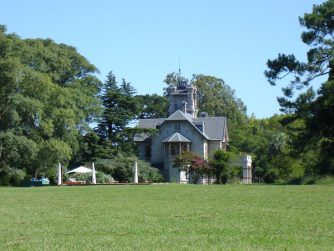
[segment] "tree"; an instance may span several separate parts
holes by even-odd
[[[238,122],[246,118],[246,107],[241,100],[235,97],[235,91],[221,79],[216,77],[207,75],[199,74],[193,74],[190,84],[196,85],[197,89],[199,98],[198,103],[199,108],[199,112],[206,112],[212,116],[225,116],[233,121]],[[172,84],[176,85],[180,82],[189,82],[188,80],[178,74],[174,73],[168,73],[164,81],[167,84]]]
[[[287,142],[287,135],[281,132],[280,133],[273,135],[273,136],[269,145],[269,155],[275,157],[280,155],[281,154],[286,152]]]
[[[138,105],[139,103],[139,113],[138,117],[139,119],[158,118],[164,118],[168,116],[168,101],[166,97],[157,95],[158,94],[153,94],[151,95],[147,94],[145,95],[139,95],[135,96],[135,100],[136,98]]]
[[[173,167],[178,168],[179,171],[181,172],[181,171],[185,172],[186,176],[189,176],[190,168],[190,167],[192,163],[193,154],[191,152],[187,151],[185,151],[175,157],[173,165]]]
[[[333,59],[334,45],[333,37],[334,27],[333,17],[334,15],[334,0],[329,0],[319,5],[314,5],[312,13],[306,14],[300,19],[300,24],[307,29],[302,34],[302,41],[310,47],[307,53],[307,62],[302,62],[296,59],[294,55],[279,54],[277,59],[267,61],[268,70],[265,71],[265,75],[271,85],[275,85],[279,80],[290,77],[289,84],[283,88],[284,97],[277,98],[283,112],[290,115],[284,122],[291,123],[298,120],[302,121],[302,126],[296,140],[297,139],[301,154],[310,145],[316,146],[319,145],[320,153],[318,165],[319,174],[334,174],[334,121],[332,118],[334,114],[334,63]],[[320,77],[326,77],[327,79],[321,86],[316,93],[310,85]],[[300,91],[306,88],[306,91],[301,93],[294,99],[296,90]]]
[[[191,83],[197,87],[199,95],[199,112],[206,112],[212,116],[224,116],[228,118],[232,121],[239,121],[243,120],[246,116],[246,107],[241,100],[235,97],[235,91],[221,79],[211,76],[199,74],[194,74]]]
[[[191,160],[191,164],[189,168],[189,174],[192,182],[196,184],[197,184],[200,179],[204,177],[204,175],[208,175],[210,171],[207,161],[204,160],[200,157],[196,155],[193,155]]]
[[[195,155],[188,151],[184,151],[186,152],[183,152],[174,159],[174,163],[173,166],[179,170],[185,172],[186,176],[190,177],[190,179],[193,183],[197,184],[200,178],[203,178],[204,175],[209,174],[210,170],[208,166],[208,163],[200,157],[196,155]]]
[[[231,158],[231,154],[223,150],[219,149],[213,153],[213,155],[211,159],[210,158],[209,164],[213,171],[216,177],[216,183],[218,184],[222,184],[220,183],[226,184],[229,178],[230,178],[230,174],[232,170],[230,166],[229,167],[229,162]]]
[[[111,143],[110,145],[116,148],[122,148],[122,144],[129,142],[130,138],[133,139],[131,135],[129,136],[126,129],[130,122],[132,120],[137,116],[138,110],[136,100],[134,96],[135,91],[131,84],[127,82],[123,79],[122,84],[118,86],[115,75],[110,71],[104,84],[103,87],[102,97],[103,111],[102,117],[97,129],[99,136],[106,141]]]
[[[97,69],[78,53],[75,48],[64,44],[57,44],[50,39],[20,39],[17,35],[7,34],[4,25],[0,30],[0,132],[3,136],[0,143],[6,148],[6,154],[1,156],[0,162],[10,163],[10,168],[25,170],[30,174],[37,175],[46,168],[52,168],[56,161],[62,161],[66,163],[79,148],[78,137],[88,129],[89,123],[94,121],[99,113],[99,102],[97,95],[100,91],[101,84],[95,75]],[[8,156],[14,156],[26,143],[32,147],[28,150],[33,153],[25,159],[24,163],[17,161],[9,161]],[[11,148],[7,143],[9,138],[15,143]]]
[[[30,166],[35,159],[38,152],[38,145],[34,141],[27,139],[27,137],[15,135],[13,131],[8,131],[4,132],[0,132],[0,160],[1,158],[0,168],[5,166],[10,167],[21,167],[19,166],[25,167]]]
[[[98,126],[98,132],[101,137],[110,140],[112,143],[114,140],[115,134],[121,130],[121,127],[125,125],[117,115],[118,102],[121,97],[121,93],[120,89],[117,84],[115,75],[111,72],[109,72],[106,80],[102,88],[102,96],[101,96],[103,108],[103,112],[101,120]]]
[[[164,82],[168,85],[172,84],[174,85],[178,85],[179,83],[188,82],[188,80],[181,75],[180,70],[179,73],[174,72],[170,73],[167,74],[164,81],[162,82]]]

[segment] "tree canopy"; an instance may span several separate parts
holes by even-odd
[[[124,79],[118,82],[114,74],[111,70],[103,83],[96,76],[97,68],[93,65],[72,46],[56,43],[50,39],[22,39],[15,34],[7,34],[5,26],[0,26],[0,184],[17,184],[25,175],[38,176],[45,174],[51,176],[57,161],[74,166],[95,160],[97,168],[122,181],[131,181],[133,163],[136,159],[136,148],[133,141],[133,135],[141,130],[130,125],[137,119],[168,117],[168,98],[155,94],[137,95],[133,85]],[[168,73],[164,81],[167,84],[189,83],[197,86],[199,112],[206,112],[211,116],[224,116],[228,118],[229,134],[231,140],[228,146],[228,152],[215,152],[210,160],[210,165],[202,159],[189,153],[176,158],[175,166],[189,174],[194,182],[204,175],[215,174],[218,182],[225,182],[230,178],[236,176],[234,169],[227,165],[232,155],[251,154],[253,158],[253,177],[256,182],[298,182],[306,176],[333,175],[334,171],[334,43],[333,39],[334,25],[334,0],[328,0],[321,4],[313,6],[313,11],[298,19],[304,30],[300,37],[309,48],[305,62],[298,60],[294,55],[278,54],[278,57],[267,62],[267,69],[264,73],[271,85],[276,85],[283,82],[283,97],[277,98],[283,114],[264,119],[258,119],[253,116],[247,116],[246,107],[241,99],[237,98],[234,90],[219,77],[195,73],[189,81],[178,73]],[[152,181],[162,180],[157,170],[153,168],[147,163],[139,162],[141,179]]]
[[[51,167],[58,161],[67,162],[78,149],[78,136],[89,129],[89,124],[97,117],[100,109],[99,101],[96,97],[100,91],[101,83],[95,76],[97,69],[78,53],[75,48],[64,44],[58,44],[49,39],[22,39],[14,34],[7,34],[4,25],[0,30],[0,135],[1,141],[0,168],[6,167],[23,169],[36,176],[39,171]],[[24,158],[14,158],[15,152]]]
[[[167,84],[176,84],[181,81],[190,83],[197,87],[197,89],[199,96],[198,104],[199,112],[207,112],[211,116],[225,116],[231,120],[240,122],[242,120],[246,117],[246,107],[240,98],[235,97],[235,91],[230,86],[225,83],[223,79],[212,76],[201,74],[193,74],[191,81],[190,81],[174,72],[166,75],[164,82]]]
[[[311,48],[307,53],[307,61],[303,62],[296,59],[294,55],[279,54],[276,59],[267,61],[268,70],[264,72],[270,84],[275,85],[283,79],[288,79],[288,85],[282,89],[284,97],[277,98],[282,111],[290,115],[283,122],[290,123],[300,120],[299,132],[296,138],[301,153],[309,150],[316,151],[319,149],[319,159],[318,166],[319,174],[334,174],[334,120],[332,119],[334,115],[334,63],[333,59],[334,45],[333,37],[334,33],[334,0],[329,0],[319,5],[314,5],[312,13],[308,13],[299,19],[300,23],[305,29],[301,36],[303,42]],[[319,81],[319,77],[327,78],[316,92],[312,86],[313,82]]]

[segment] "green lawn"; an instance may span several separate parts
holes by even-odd
[[[168,185],[110,186],[99,186],[15,188],[0,188],[0,250],[286,250],[334,250],[334,185],[287,186],[247,185],[213,185],[207,186],[166,184]]]

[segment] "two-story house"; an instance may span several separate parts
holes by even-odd
[[[224,117],[210,117],[204,112],[197,117],[198,108],[197,107],[197,91],[196,87],[190,84],[180,83],[177,86],[171,85],[167,88],[167,93],[169,101],[169,118],[145,119],[139,120],[137,128],[158,129],[158,133],[154,134],[142,133],[136,135],[134,139],[138,146],[139,154],[140,158],[148,161],[154,166],[158,168],[162,173],[166,181],[173,182],[186,182],[188,181],[184,174],[179,172],[177,168],[173,167],[173,161],[176,156],[184,151],[189,151],[207,160],[211,153],[218,149],[226,149],[229,139],[227,125],[227,119]],[[203,180],[204,184],[207,181]]]

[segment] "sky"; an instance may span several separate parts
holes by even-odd
[[[108,72],[113,71],[120,83],[123,77],[134,86],[138,94],[158,94],[162,96],[165,85],[163,81],[167,73],[178,71],[180,62],[182,75],[189,79],[195,74],[203,74],[222,78],[235,92],[235,96],[243,101],[247,107],[247,115],[254,115],[258,118],[266,118],[279,113],[279,107],[276,98],[282,95],[281,89],[286,82],[274,87],[269,84],[263,74],[268,59],[274,59],[280,53],[293,54],[300,59],[304,60],[308,47],[301,42],[300,35],[303,30],[297,18],[312,11],[312,6],[324,2],[319,0],[254,0],[250,1],[212,0],[144,0],[138,1],[132,0],[53,0],[0,0],[1,11],[0,24],[7,25],[7,33],[15,33],[22,38],[50,38],[58,43],[63,43],[76,47],[78,51],[100,70],[98,76],[103,82]]]

